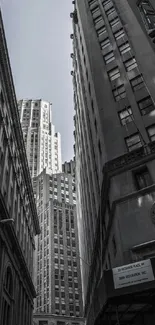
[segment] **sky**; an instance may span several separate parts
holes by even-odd
[[[0,0],[7,42],[13,75],[17,98],[18,99],[26,98],[41,99],[52,102],[53,106],[53,123],[56,127],[56,131],[61,133],[62,149],[62,157],[63,161],[73,159],[73,146],[74,142],[73,135],[73,117],[74,113],[73,104],[73,100],[72,79],[70,73],[72,69],[72,62],[70,56],[73,50],[70,35],[72,32],[72,23],[70,14],[73,10],[72,0]]]

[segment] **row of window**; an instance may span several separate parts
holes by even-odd
[[[143,146],[143,141],[141,137],[138,133],[136,133],[126,138],[125,140],[129,151],[132,151],[139,148]],[[155,124],[153,125],[148,127],[147,130],[149,138],[151,142],[154,141],[155,141]]]

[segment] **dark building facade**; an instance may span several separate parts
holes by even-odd
[[[37,187],[36,198],[41,229],[41,234],[36,241],[35,268],[36,279],[35,283],[37,290],[37,298],[35,302],[35,308],[34,321],[39,325],[44,321],[47,325],[54,324],[68,325],[80,325],[83,315],[82,289],[81,282],[80,262],[77,220],[76,209],[76,202],[75,179],[71,174],[63,173],[49,175],[47,168],[36,178],[36,189]]]
[[[98,315],[103,313],[103,301],[99,296],[104,292],[103,285],[104,271],[123,265],[153,257],[155,252],[155,233],[154,218],[152,212],[154,202],[155,182],[154,166],[155,162],[154,148],[155,134],[155,7],[154,1],[110,0],[78,0],[74,3],[74,10],[71,16],[73,20],[73,33],[70,37],[73,41],[73,52],[72,56],[74,69],[71,73],[73,78],[75,113],[74,119],[75,129],[75,150],[77,197],[77,212],[79,228],[82,263],[82,273],[85,313],[87,324],[100,324],[103,319],[98,322]],[[122,316],[121,322],[126,325],[130,321],[134,324],[142,324],[142,318],[138,318],[138,314],[147,303],[147,298],[145,303],[131,312],[129,305],[125,306],[129,310],[127,322]],[[119,306],[116,315],[113,310],[107,317],[105,324],[118,324],[121,313],[121,306]],[[147,313],[148,317],[142,313],[145,325],[154,320],[154,310],[151,301],[151,306]],[[117,305],[116,299],[113,305]],[[136,290],[133,285],[132,291]]]
[[[33,300],[36,295],[35,288],[33,282],[33,256],[35,247],[34,236],[40,232],[39,223],[33,192],[22,134],[20,123],[16,98],[11,71],[4,30],[1,13],[0,14],[0,324],[5,325],[32,325]]]

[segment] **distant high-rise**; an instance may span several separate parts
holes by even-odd
[[[48,167],[52,173],[61,172],[62,168],[61,155],[61,138],[60,134],[55,132],[55,128],[52,122],[52,104],[46,101],[40,100],[24,100],[19,100],[18,104],[20,119],[22,127],[25,145],[27,153],[28,162],[30,170],[31,178],[35,177],[41,173],[44,168]]]
[[[34,320],[38,325],[43,324],[48,324],[48,318],[51,321],[60,321],[60,325],[71,324],[71,320],[77,325],[83,324],[83,308],[80,265],[79,248],[76,207],[75,170],[75,161],[65,162],[62,166],[61,155],[61,138],[59,133],[55,133],[54,128],[51,122],[51,104],[41,100],[20,100],[18,106],[30,171],[33,182],[33,188],[35,196],[41,229],[41,234],[36,241],[36,250],[34,266],[35,280],[34,278],[37,291],[37,297],[35,301]]]
[[[130,281],[131,274],[118,274],[126,269],[116,267],[146,259],[151,271],[153,263],[149,259],[155,255],[155,223],[152,210],[155,196],[155,98],[155,0],[75,0],[74,5],[74,10],[71,14],[73,21],[73,33],[70,37],[73,41],[73,52],[71,56],[73,60],[73,70],[71,74],[73,78],[75,114],[74,124],[77,195],[77,215],[79,220],[80,248],[82,259],[82,271],[85,315],[87,324],[91,325],[108,324],[149,324],[155,322],[153,299],[148,307],[149,299],[145,290],[154,296],[155,292],[151,293],[151,284],[134,285],[140,282]],[[141,263],[129,266],[129,270],[135,267]],[[145,298],[142,305],[142,298],[145,294]],[[137,289],[140,293],[137,297]],[[124,290],[118,289],[122,286]]]
[[[75,159],[68,162],[64,162],[62,165],[62,170],[64,173],[71,174],[74,178],[75,176],[75,160]]]
[[[46,169],[37,178],[36,182],[37,192],[36,197],[41,228],[41,235],[36,244],[36,249],[35,270],[36,278],[37,298],[35,302],[35,313],[34,318],[36,321],[40,319],[40,314],[44,312],[44,320],[50,313],[51,315],[64,316],[60,319],[65,322],[65,321],[69,321],[69,317],[73,317],[72,321],[76,321],[76,324],[80,324],[80,319],[83,315],[82,293],[80,265],[79,248],[76,209],[76,202],[75,179],[71,174],[63,173],[50,175]]]

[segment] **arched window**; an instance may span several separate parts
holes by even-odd
[[[11,323],[11,309],[12,305],[13,287],[13,281],[12,272],[10,266],[8,266],[6,270],[4,278],[3,296],[2,313],[2,325],[10,325]]]

